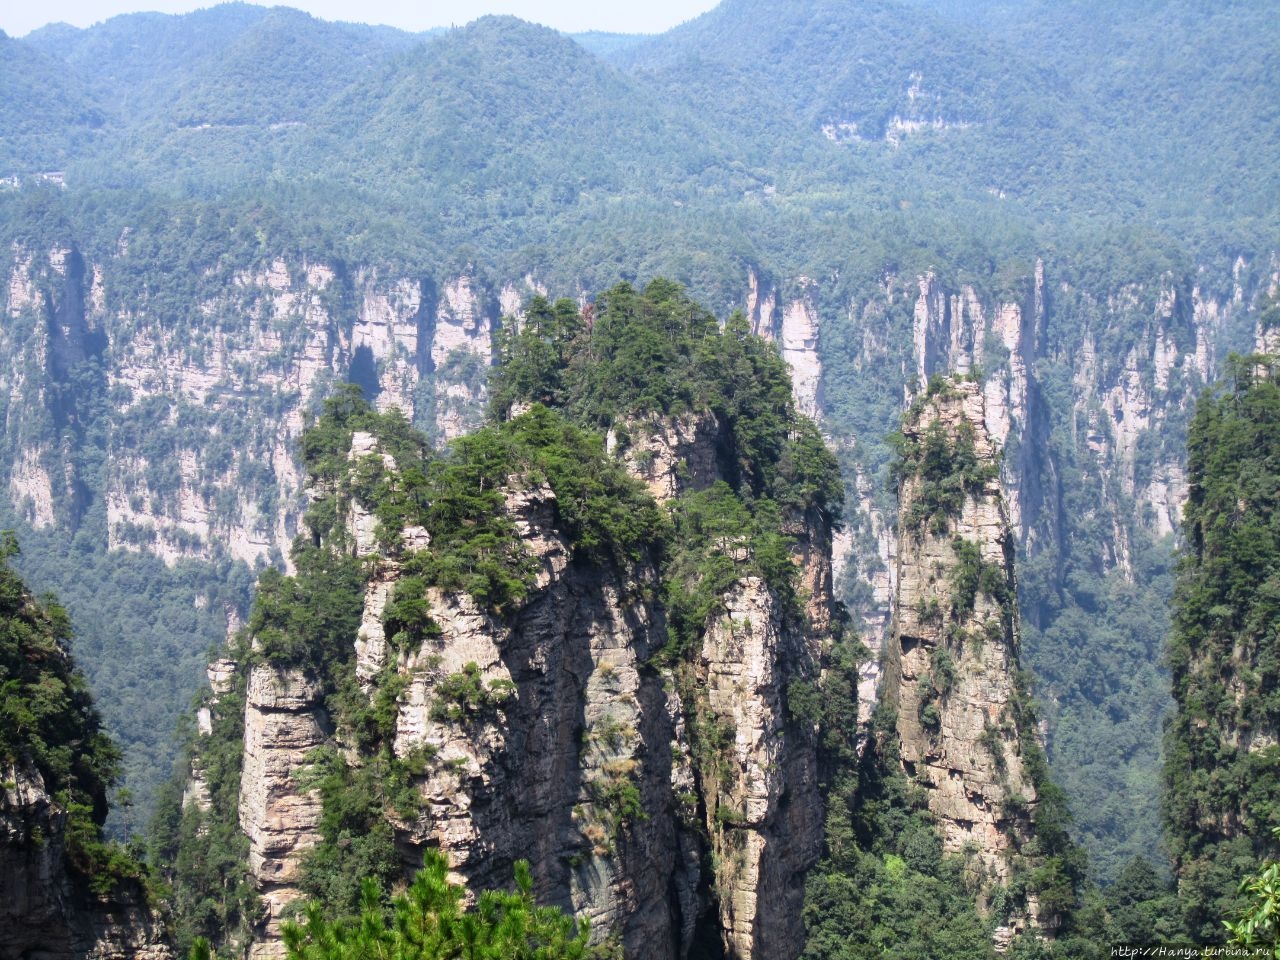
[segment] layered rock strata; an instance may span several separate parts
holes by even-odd
[[[1033,837],[1038,795],[1022,754],[1023,740],[1036,732],[1020,729],[1026,713],[1017,684],[1019,650],[1013,565],[1014,541],[998,478],[998,451],[988,430],[984,396],[976,382],[952,382],[919,403],[902,428],[908,451],[900,491],[901,515],[894,630],[886,661],[883,695],[896,711],[896,733],[902,766],[911,781],[923,788],[947,853],[964,855],[980,868],[982,898],[996,884],[1007,885]],[[952,444],[953,462],[968,461],[967,475],[933,476],[929,460],[913,471],[911,450],[939,443]],[[937,487],[964,485],[963,500],[950,515],[921,510]],[[1028,919],[1036,920],[1034,899],[1028,905]]]
[[[285,908],[301,895],[298,884],[302,855],[319,840],[318,826],[323,808],[317,791],[300,785],[299,778],[313,761],[312,752],[326,741],[326,718],[322,705],[323,691],[318,683],[301,670],[260,664],[252,666],[248,678],[244,724],[244,746],[238,821],[250,841],[248,869],[257,884],[265,914],[260,938],[249,948],[251,958],[283,956],[283,945],[278,939]]]

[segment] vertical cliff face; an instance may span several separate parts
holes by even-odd
[[[962,854],[980,866],[980,896],[984,901],[996,885],[1008,886],[1016,869],[1025,869],[1035,828],[1038,794],[1023,755],[1024,743],[1037,737],[1018,689],[1019,651],[1013,566],[1013,537],[998,480],[999,454],[988,431],[984,397],[976,382],[938,382],[914,407],[904,426],[898,579],[893,638],[886,660],[884,698],[896,710],[896,733],[903,768],[911,780],[924,789],[947,853]],[[1021,922],[1038,920],[1039,904],[1030,897]]]
[[[55,960],[172,960],[174,955],[162,922],[147,904],[141,886],[135,883],[110,884],[110,892],[99,895],[90,889],[86,878],[75,875],[68,862],[65,838],[67,812],[48,792],[39,771],[26,765],[0,766],[0,955],[7,957],[39,956]]]
[[[176,275],[177,290],[156,291],[136,283],[137,257],[126,231],[113,255],[91,264],[73,249],[11,249],[5,307],[10,322],[0,344],[11,359],[2,387],[10,397],[5,426],[9,495],[15,510],[36,526],[75,526],[94,503],[105,509],[108,546],[148,550],[168,560],[225,556],[252,562],[284,557],[298,528],[302,476],[295,450],[307,411],[335,380],[353,379],[383,411],[395,406],[445,440],[477,424],[482,414],[497,306],[470,276],[450,277],[438,287],[429,279],[386,275],[377,269],[281,258],[250,266],[211,265],[203,276]],[[98,458],[103,465],[87,472],[82,465]]]
[[[252,667],[248,678],[244,727],[244,747],[238,820],[249,840],[248,870],[255,880],[266,914],[261,938],[250,949],[251,957],[283,956],[282,944],[278,941],[284,909],[301,895],[297,885],[302,854],[318,840],[317,826],[323,809],[317,792],[298,782],[312,760],[312,752],[325,742],[325,717],[320,686],[302,671],[259,664]]]
[[[467,595],[432,590],[428,595],[439,634],[398,658],[396,671],[410,680],[396,720],[395,751],[401,757],[429,755],[415,781],[424,812],[398,824],[397,834],[407,863],[419,862],[423,846],[439,847],[460,876],[479,887],[504,885],[515,859],[530,859],[542,896],[591,919],[597,938],[615,938],[636,956],[671,956],[679,939],[678,916],[668,899],[672,884],[697,885],[676,868],[674,802],[670,791],[672,731],[659,676],[645,665],[662,641],[663,618],[652,600],[656,573],[648,564],[613,574],[573,561],[570,545],[555,525],[556,497],[544,484],[511,488],[506,504],[538,569],[536,591],[509,621],[492,616]],[[472,676],[489,697],[472,709],[449,700],[458,678]]]
[[[662,960],[708,950],[731,957],[791,960],[803,946],[803,878],[820,853],[824,813],[818,787],[815,721],[797,717],[790,702],[794,682],[813,684],[832,616],[830,528],[822,510],[794,510],[786,523],[796,567],[793,600],[754,572],[727,579],[692,648],[673,654],[659,554],[654,546],[609,560],[582,552],[564,521],[577,508],[562,501],[551,473],[516,471],[502,482],[500,514],[518,544],[528,592],[500,611],[461,589],[428,585],[421,598],[431,626],[413,642],[399,625],[405,596],[437,545],[428,529],[408,524],[396,538],[376,526],[388,516],[362,493],[337,508],[338,547],[360,557],[367,573],[358,628],[349,640],[358,690],[375,706],[391,698],[390,753],[408,792],[385,811],[403,873],[413,872],[428,847],[444,852],[455,875],[475,889],[505,885],[517,858],[530,860],[539,898],[591,919],[594,940],[617,944],[627,955]],[[356,768],[375,762],[324,709],[334,694],[300,668],[258,663],[247,668],[239,822],[250,843],[250,870],[266,908],[250,951],[256,957],[279,953],[279,917],[298,892],[309,851],[321,844],[323,803],[306,772],[327,740]],[[712,494],[730,446],[716,417],[707,411],[669,418],[655,416],[619,421],[597,473],[629,471],[664,502]],[[374,433],[355,431],[346,461],[353,475],[399,476],[399,466]],[[752,570],[749,542],[724,544],[730,569]],[[315,486],[316,504],[343,495],[344,480]]]
[[[748,272],[744,311],[753,334],[775,343],[791,374],[792,389],[797,411],[815,420],[822,415],[822,365],[819,347],[819,311],[814,299],[819,287],[812,279],[802,276],[791,282],[798,292],[783,302],[777,289],[758,275],[754,269]]]
[[[1167,274],[1102,281],[1048,257],[1024,272],[983,285],[958,282],[937,272],[905,277],[889,274],[862,283],[837,309],[822,313],[825,427],[846,450],[845,465],[862,497],[849,507],[849,551],[840,590],[873,650],[889,622],[894,588],[888,581],[898,537],[880,489],[890,452],[878,441],[894,426],[898,404],[909,405],[933,376],[968,370],[981,379],[987,429],[1003,452],[1000,473],[1017,549],[1026,562],[1021,584],[1027,660],[1037,671],[1054,769],[1076,803],[1076,823],[1102,876],[1114,876],[1126,860],[1157,844],[1155,791],[1147,788],[1160,761],[1143,717],[1166,710],[1157,668],[1171,537],[1187,494],[1184,436],[1190,408],[1228,350],[1247,349],[1259,298],[1269,286],[1275,265],[1263,260]],[[1085,662],[1067,655],[1117,627],[1131,639],[1108,646],[1131,651],[1114,688],[1089,687]],[[1111,763],[1083,748],[1088,730],[1146,745]],[[1115,796],[1124,796],[1122,817],[1102,812]],[[868,664],[863,689],[874,690],[876,669]],[[1116,606],[1101,614],[1097,603],[1110,597]],[[1145,611],[1139,618],[1126,617],[1125,608]]]
[[[803,941],[803,875],[817,860],[822,838],[822,804],[818,792],[814,733],[787,716],[787,683],[794,678],[813,678],[817,650],[785,615],[776,596],[762,579],[751,577],[738,582],[724,598],[724,613],[707,629],[696,668],[699,684],[699,722],[716,727],[724,739],[719,756],[699,769],[714,860],[720,922],[729,956],[745,958],[793,956]]]
[[[1108,568],[1128,569],[1127,555],[1135,529],[1161,537],[1173,529],[1186,494],[1181,444],[1161,439],[1178,430],[1196,393],[1216,376],[1217,356],[1268,281],[1241,260],[1223,286],[1167,275],[1144,284],[1129,283],[1103,294],[1054,277],[1042,260],[1028,276],[995,295],[964,284],[949,284],[931,272],[908,284],[889,276],[876,295],[853,300],[848,309],[849,324],[861,346],[853,357],[858,368],[869,372],[896,360],[881,330],[909,313],[911,348],[900,360],[905,380],[913,373],[919,390],[932,375],[981,371],[988,431],[1006,452],[1001,470],[1011,521],[1021,547],[1061,550],[1064,506],[1054,473],[1064,465],[1046,461],[1053,422],[1065,415],[1070,444],[1081,453],[1079,466],[1101,483],[1105,495],[1097,507],[1118,544],[1098,559]],[[1056,404],[1069,399],[1070,409],[1046,407],[1046,383]],[[1136,511],[1124,507],[1128,497],[1136,501]]]
[[[709,925],[731,957],[791,957],[802,943],[803,875],[820,850],[822,822],[813,737],[785,714],[786,681],[812,675],[817,650],[764,582],[754,577],[734,584],[707,629],[692,668],[697,686],[688,701],[646,663],[668,642],[654,566],[612,574],[573,561],[570,546],[555,526],[556,500],[546,485],[509,492],[507,505],[538,568],[537,591],[510,624],[494,620],[464,595],[429,594],[440,635],[398,661],[397,670],[412,677],[397,723],[396,752],[403,757],[425,749],[432,757],[418,785],[429,812],[399,828],[407,862],[424,845],[439,846],[461,876],[482,886],[502,883],[516,857],[531,859],[544,896],[590,918],[597,938],[618,939],[630,957],[686,956],[699,929]],[[622,460],[663,497],[706,486],[714,475],[714,419],[696,417],[653,423]],[[476,667],[481,685],[515,691],[511,698],[463,721],[441,708],[441,685]],[[817,590],[809,598],[814,611],[830,607],[829,554],[816,556],[830,534],[815,530],[807,537],[813,556],[803,567]],[[701,744],[716,730],[718,754],[691,756],[687,731],[696,729]],[[375,579],[367,598],[368,609],[381,603],[387,589]]]

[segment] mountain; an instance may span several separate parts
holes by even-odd
[[[821,665],[840,638],[831,593],[830,512],[840,494],[834,459],[792,404],[785,366],[766,342],[719,324],[667,282],[640,291],[621,285],[598,297],[592,326],[571,302],[534,302],[522,334],[510,340],[498,396],[512,415],[457,440],[438,456],[399,414],[377,415],[350,390],[337,394],[305,440],[313,505],[294,553],[295,575],[264,574],[247,628],[228,648],[190,747],[192,780],[167,814],[164,860],[173,864],[180,930],[229,942],[252,956],[272,956],[291,903],[304,894],[338,915],[356,907],[362,875],[395,885],[433,848],[471,884],[494,885],[518,857],[530,860],[541,899],[591,917],[593,942],[655,959],[707,949],[744,957],[795,957],[803,944],[804,872],[816,862],[822,841],[817,732],[822,691],[849,693],[848,673],[821,680]],[[244,873],[222,846],[238,827],[247,835],[250,879],[266,910],[239,901],[216,917],[203,906]]]
[[[1239,3],[1209,11],[1190,3],[1134,3],[1100,9],[1090,2],[1020,4],[934,2],[930,0],[809,0],[784,7],[758,0],[730,0],[686,25],[615,55],[618,61],[677,87],[697,75],[745,65],[744,84],[778,96],[813,129],[859,152],[922,174],[944,171],[947,181],[1017,199],[1051,218],[1197,219],[1254,215],[1277,194],[1272,175],[1251,160],[1276,139],[1276,118],[1266,94],[1280,78],[1263,7]]]
[[[5,92],[4,104],[0,109],[0,127],[5,131],[0,140],[0,168],[6,177],[14,173],[41,173],[61,171],[75,151],[85,148],[97,136],[106,119],[102,106],[84,85],[69,77],[60,61],[0,32],[0,86]]]
[[[584,301],[619,281],[671,276],[722,320],[741,307],[752,330],[773,340],[792,370],[797,408],[820,418],[845,467],[847,501],[838,584],[871,648],[889,639],[898,540],[886,438],[934,374],[979,374],[1017,548],[1024,661],[1036,672],[1051,772],[1073,801],[1077,836],[1102,879],[1121,877],[1131,856],[1159,850],[1159,733],[1169,699],[1161,661],[1175,532],[1188,491],[1184,440],[1195,396],[1217,379],[1229,351],[1249,349],[1262,297],[1278,280],[1274,169],[1274,24],[1256,6],[1159,3],[806,2],[781,5],[734,0],[666,35],[589,51],[556,33],[503,17],[426,37],[321,22],[289,11],[227,6],[181,17],[129,16],[82,31],[59,26],[7,44],[47,80],[25,101],[22,75],[6,73],[5,103],[29,103],[34,140],[0,128],[20,188],[0,193],[7,324],[3,329],[5,522],[23,530],[25,572],[60,590],[74,610],[104,715],[128,747],[142,817],[173,752],[167,733],[198,683],[204,650],[244,619],[253,567],[287,561],[304,510],[297,440],[339,382],[357,381],[382,412],[396,406],[438,442],[480,425],[504,325],[536,293]],[[155,690],[147,646],[159,646],[172,673]],[[863,720],[870,720],[878,671],[863,665]],[[64,187],[33,176],[65,169]]]
[[[117,16],[82,31],[57,25],[36,30],[23,42],[66,64],[112,108],[117,123],[132,125],[160,118],[179,123],[271,123],[303,120],[310,104],[322,103],[376,61],[422,41],[419,37],[397,31],[346,24],[329,24],[285,7],[268,8],[232,2],[178,17],[148,13]],[[239,116],[221,116],[217,110],[238,109]]]
[[[103,839],[102,824],[107,812],[108,794],[118,773],[119,751],[104,733],[86,682],[67,651],[71,629],[65,611],[50,598],[37,600],[8,564],[18,547],[11,533],[4,540],[0,571],[0,712],[0,891],[0,948],[6,956],[41,955],[62,960],[125,955],[154,960],[170,960],[174,955],[145,871],[133,853]]]

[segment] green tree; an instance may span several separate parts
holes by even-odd
[[[405,893],[394,900],[389,916],[384,908],[382,893],[376,882],[367,878],[362,885],[361,915],[358,919],[330,921],[319,904],[309,904],[302,924],[285,924],[284,939],[289,960],[363,960],[372,956],[388,960],[579,960],[587,955],[589,931],[586,920],[577,923],[559,909],[536,905],[532,895],[532,879],[528,863],[522,860],[515,865],[516,891],[483,891],[472,909],[464,908],[465,889],[448,881],[448,862],[438,851],[426,850],[423,867]]]
[[[1257,873],[1247,877],[1241,882],[1239,890],[1247,899],[1247,904],[1234,921],[1224,921],[1231,944],[1251,948],[1264,948],[1272,957],[1280,958],[1280,861],[1268,860]],[[1273,828],[1272,835],[1280,842],[1280,828]]]

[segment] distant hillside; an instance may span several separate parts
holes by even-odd
[[[20,41],[0,33],[0,132],[0,178],[19,171],[30,173],[60,170],[74,152],[90,145],[105,122],[105,115],[101,105],[86,86],[67,74],[62,62]]]
[[[1008,4],[975,0],[806,0],[779,6],[763,0],[727,0],[716,9],[653,40],[615,54],[617,61],[673,85],[687,85],[702,71],[745,68],[744,82],[786,101],[813,129],[888,163],[945,173],[953,181],[1015,197],[1050,215],[1203,218],[1273,211],[1278,182],[1274,170],[1250,162],[1280,141],[1280,123],[1272,95],[1280,78],[1273,13],[1265,5],[1240,2],[1210,7],[1180,1],[1103,5],[1087,2]]]
[[[425,36],[319,20],[288,9],[225,5],[181,16],[130,14],[84,30],[55,25],[0,46],[0,251],[6,252],[0,375],[0,516],[23,528],[24,572],[61,591],[81,624],[104,714],[127,745],[130,785],[172,756],[166,724],[188,699],[201,657],[245,598],[224,582],[232,560],[283,562],[301,475],[292,444],[327,390],[350,376],[439,437],[477,422],[502,316],[535,291],[578,300],[616,283],[670,277],[723,320],[738,308],[791,362],[803,403],[838,444],[848,479],[843,591],[869,640],[884,632],[894,537],[889,442],[906,400],[932,376],[963,368],[980,380],[1004,449],[1003,471],[1016,521],[1026,662],[1039,674],[1053,775],[1076,800],[1077,828],[1100,876],[1118,876],[1131,853],[1157,849],[1158,733],[1169,700],[1161,663],[1173,537],[1187,492],[1184,443],[1191,405],[1229,351],[1250,346],[1260,294],[1280,282],[1279,22],[1269,4],[1074,0],[731,0],[661,37],[567,36],[504,16]],[[170,650],[163,693],[146,650]],[[149,551],[126,564],[108,546]],[[122,592],[123,614],[101,599]]]

